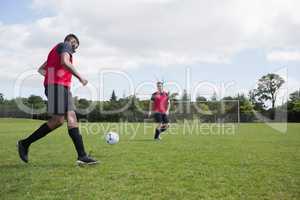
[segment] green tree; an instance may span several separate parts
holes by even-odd
[[[4,103],[4,97],[3,93],[0,93],[0,104]]]
[[[179,112],[183,114],[181,117],[189,118],[187,117],[191,116],[187,114],[190,114],[191,110],[191,103],[190,103],[191,101],[190,96],[187,91],[187,89],[186,91],[184,88],[183,93],[181,97],[181,102],[179,104]]]
[[[300,88],[299,90],[294,92],[290,94],[290,101],[294,102],[298,100],[300,100]]]
[[[117,97],[114,90],[113,90],[110,100],[112,102],[116,102],[117,101]]]
[[[196,98],[195,106],[193,108],[193,112],[197,115],[200,120],[205,121],[205,117],[206,115],[210,115],[211,114],[207,103],[208,102],[206,98],[202,96],[198,95]]]
[[[300,100],[298,100],[294,102],[293,111],[299,113],[300,113]]]
[[[258,99],[256,95],[257,92],[256,89],[252,89],[254,90],[250,90],[248,96],[249,96],[249,100],[253,106],[253,109],[257,111],[262,111],[266,108],[265,107],[264,103],[262,99]]]
[[[34,109],[39,109],[45,106],[45,104],[42,98],[42,97],[34,95],[31,95],[27,100],[27,104],[31,106],[33,106]]]
[[[169,97],[170,101],[178,101],[178,95],[180,94],[176,93],[169,93]]]
[[[255,117],[254,116],[253,109],[254,109],[253,105],[250,101],[249,98],[248,100],[244,94],[236,96],[236,99],[239,100],[240,110],[240,121],[243,122],[249,122],[253,121]]]
[[[271,101],[271,106],[272,110],[274,110],[276,101],[277,94],[280,88],[284,83],[285,82],[284,79],[277,74],[270,73],[261,77],[258,82],[257,87],[255,91],[255,96],[260,100],[265,101],[263,102]]]
[[[82,98],[78,100],[78,108],[83,109],[85,109],[89,107],[90,103],[87,99]]]
[[[288,120],[292,122],[300,122],[300,90],[299,90],[290,94],[290,98],[287,104],[288,112]]]
[[[222,100],[224,100],[227,101],[225,100],[229,101],[234,100],[234,98],[230,96],[225,96],[227,97],[223,97]]]
[[[184,89],[183,92],[181,99],[183,102],[187,102],[190,101],[190,97],[187,91],[187,90]]]
[[[217,101],[217,95],[215,91],[211,97],[211,101]]]
[[[196,98],[196,102],[206,102],[207,100],[205,97],[201,96],[197,96]]]

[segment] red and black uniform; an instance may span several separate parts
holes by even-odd
[[[48,99],[48,113],[53,114],[64,114],[68,111],[74,110],[74,105],[71,92],[70,91],[71,82],[72,78],[72,74],[65,66],[61,64],[61,54],[67,52],[70,56],[70,61],[72,64],[72,55],[74,52],[70,44],[66,42],[58,44],[52,49],[48,55],[47,59],[47,63],[45,68],[46,72],[44,82],[45,89],[45,93]]]
[[[70,54],[70,61],[72,64],[72,55],[74,51],[70,44],[67,42],[63,42],[65,43],[60,43],[53,48],[48,55],[45,68],[46,72],[44,82],[45,89],[45,93],[48,99],[48,113],[59,115],[64,114],[68,111],[74,110],[74,106],[72,99],[72,95],[70,89],[72,74],[65,66],[61,64],[61,54],[66,52],[66,53]],[[44,123],[41,127],[34,131],[31,135],[24,139],[18,141],[18,152],[20,157],[24,162],[28,163],[28,150],[30,145],[40,139],[44,137],[56,128],[48,126],[49,120],[48,123]],[[72,140],[78,155],[77,164],[94,164],[98,162],[90,157],[86,154],[84,147],[83,140],[78,127],[68,127],[68,133]]]
[[[163,91],[163,92],[156,91],[158,92],[153,93],[151,99],[152,102],[153,100],[153,109],[155,121],[158,123],[162,123],[165,124],[169,123],[168,117],[166,114],[168,108],[169,98],[168,93]]]

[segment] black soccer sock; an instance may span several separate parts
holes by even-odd
[[[85,151],[83,142],[81,134],[79,133],[79,129],[77,128],[70,128],[72,129],[68,129],[69,136],[70,136],[73,142],[77,152],[79,158],[80,157],[86,156],[86,152]]]
[[[48,123],[45,123],[42,125],[34,132],[28,137],[26,139],[22,140],[22,144],[27,148],[34,142],[40,139],[45,136],[52,131],[47,124]]]
[[[160,133],[161,133],[167,130],[167,128],[160,128]]]
[[[160,131],[157,127],[155,130],[155,134],[154,139],[155,139],[159,138],[160,132]]]

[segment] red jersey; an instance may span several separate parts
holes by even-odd
[[[168,102],[169,98],[168,93],[163,91],[164,92],[160,92],[158,91],[154,93],[153,92],[151,99],[154,103],[153,110],[155,112],[166,113],[168,106]]]
[[[66,52],[70,54],[70,61],[72,64],[72,55],[73,51],[69,43],[60,43],[54,47],[50,52],[48,55],[46,67],[45,66],[46,73],[44,81],[44,85],[53,84],[64,85],[62,86],[70,87],[71,84],[72,74],[65,66],[61,64],[61,54],[65,52]]]

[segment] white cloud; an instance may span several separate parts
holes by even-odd
[[[272,61],[270,62],[277,61],[300,61],[300,51],[273,51],[271,52],[267,55],[267,56],[268,61]]]
[[[163,66],[176,65],[189,65],[199,63],[228,63],[236,53],[248,48],[264,48],[268,54],[267,58],[271,61],[280,57],[285,60],[290,59],[299,59],[298,53],[294,52],[286,53],[273,51],[279,48],[297,48],[300,44],[300,14],[297,9],[300,5],[297,0],[250,0],[230,0],[224,1],[214,0],[210,1],[202,0],[124,0],[120,1],[114,0],[109,1],[99,0],[78,1],[70,0],[33,0],[32,8],[37,12],[41,12],[46,9],[52,11],[55,15],[45,18],[41,18],[29,24],[0,24],[0,66],[4,72],[0,76],[14,76],[21,70],[38,66],[46,57],[48,51],[57,42],[61,41],[66,34],[70,32],[76,33],[81,41],[80,49],[74,60],[88,74],[94,74],[97,68],[122,68],[139,67],[150,64]]]

